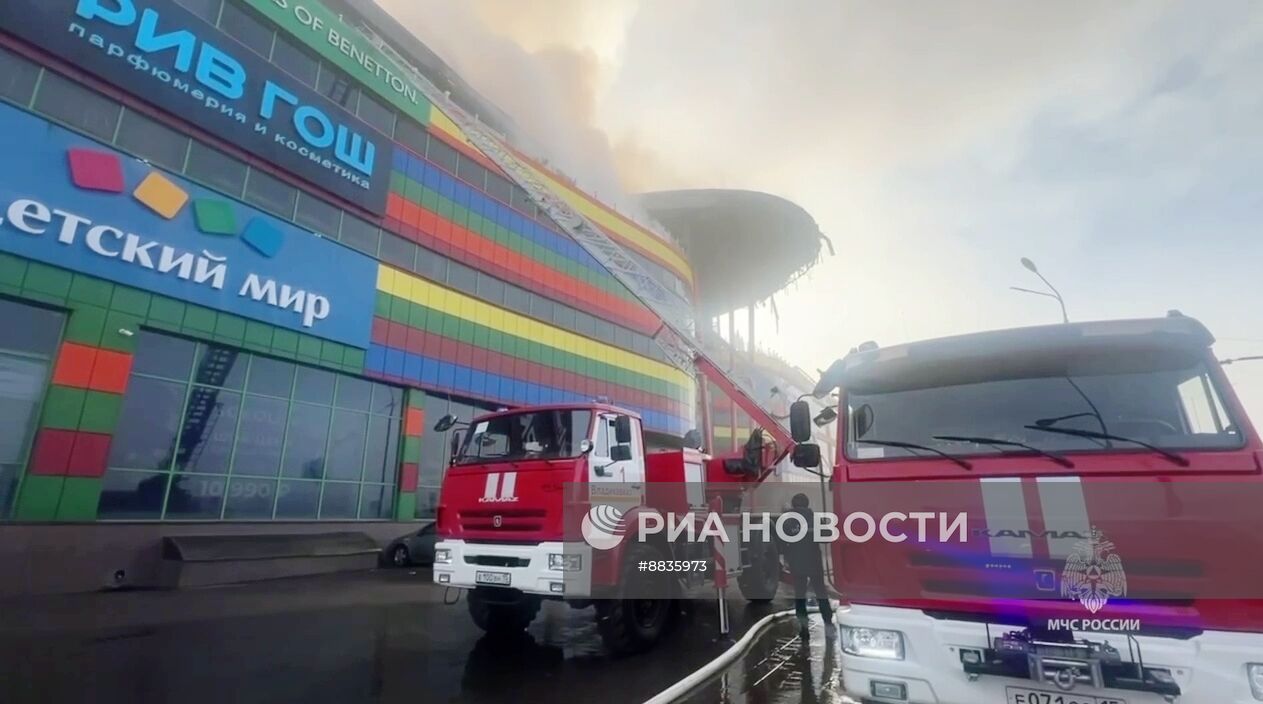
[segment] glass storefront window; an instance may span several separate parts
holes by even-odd
[[[325,447],[328,433],[331,409],[327,407],[304,404],[295,404],[292,408],[286,437],[285,458],[283,465],[283,474],[288,477],[301,477],[311,479],[320,479],[324,477]]]
[[[167,500],[165,515],[167,519],[204,519],[215,520],[220,518],[226,481],[226,477],[209,477],[186,475],[178,475],[173,479]]]
[[[157,519],[161,517],[164,500],[167,492],[167,485],[170,475],[166,473],[109,470],[103,479],[102,490],[98,508],[98,515],[103,518],[118,519]]]
[[[330,405],[336,377],[331,373],[306,367],[298,369],[297,384],[294,395],[295,400]]]
[[[139,337],[137,348],[133,360],[133,371],[145,376],[149,376],[183,380],[188,378],[196,348],[195,343],[184,339],[157,334],[143,329]]]
[[[392,488],[382,485],[364,484],[360,499],[360,515],[392,515],[394,493]]]
[[[251,393],[272,396],[287,398],[291,395],[295,374],[295,364],[266,357],[255,357],[251,363],[250,374],[247,391]]]
[[[320,482],[282,481],[279,485],[275,510],[275,519],[307,519],[316,518],[320,497]]]
[[[215,345],[199,345],[194,376],[195,383],[237,390],[241,389],[244,382],[248,360],[248,355],[243,354],[232,348]]]
[[[65,319],[61,313],[0,298],[0,318],[6,323],[6,334],[0,344],[0,428],[4,429],[0,434],[0,518],[9,517],[36,426],[40,404]]]
[[[335,409],[333,417],[333,422],[330,431],[330,443],[329,462],[326,472],[326,478],[359,481],[363,468],[363,457],[367,439],[367,414]]]
[[[402,391],[398,387],[388,386],[380,384],[373,384],[372,399],[370,411],[375,414],[395,417],[402,414]]]
[[[363,480],[367,482],[384,482],[389,481],[398,452],[397,444],[398,436],[392,429],[390,417],[382,417],[370,416],[369,421],[368,437]]]
[[[127,420],[120,423],[112,439],[109,465],[138,469],[169,469],[172,459],[186,397],[186,386],[178,382],[138,376],[134,374],[123,401],[120,418]]]
[[[228,471],[237,428],[241,403],[241,394],[199,385],[192,388],[185,407],[175,463],[176,470],[184,472],[224,474]]]
[[[459,421],[468,422],[475,417],[487,413],[491,407],[466,403],[432,394],[426,394],[423,403],[425,423],[420,442],[421,451],[415,513],[415,518],[434,518],[442,481],[448,462],[450,431],[442,433],[433,430],[433,426],[440,418],[449,413],[455,415]]]
[[[355,518],[359,502],[359,484],[339,482],[325,482],[320,511],[320,519],[342,519]]]
[[[247,477],[235,477],[230,480],[225,500],[224,519],[242,519],[265,520],[271,518],[277,485],[276,480],[255,479]]]
[[[235,449],[234,472],[238,474],[273,477],[278,474],[282,457],[284,435],[290,406],[285,400],[252,395],[246,395]]]
[[[99,510],[102,520],[155,520],[385,519],[392,515],[400,442],[402,390],[386,385],[221,346],[205,344],[145,330],[139,336],[133,372],[113,442]]]

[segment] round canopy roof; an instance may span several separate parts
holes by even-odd
[[[688,254],[697,279],[699,308],[704,315],[715,315],[763,301],[787,285],[818,262],[824,237],[814,219],[801,207],[783,198],[756,191],[721,189],[695,189],[647,193],[639,197],[641,205],[679,241]]]

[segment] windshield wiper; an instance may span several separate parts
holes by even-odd
[[[1059,454],[1053,453],[1022,442],[976,436],[936,435],[932,438],[939,440],[984,444],[1002,447],[1019,447],[1049,459],[1064,467],[1071,468],[1075,466],[1071,460]]]
[[[1095,418],[1096,414],[1092,412],[1083,412],[1048,418],[1036,419],[1035,424],[1041,427],[1051,427],[1063,421],[1084,417],[1091,417]]]
[[[854,442],[907,449],[920,450],[934,453],[968,470],[972,470],[973,466],[968,461],[932,447],[909,442],[888,440],[856,439]]]
[[[1124,436],[1087,430],[1035,425],[1024,425],[1026,429],[1100,440],[1108,440],[1133,443],[1156,453],[1175,464],[1182,467],[1190,466],[1189,460],[1178,454],[1161,448],[1144,441]]]

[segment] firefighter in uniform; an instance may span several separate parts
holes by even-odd
[[[820,548],[813,539],[814,513],[810,507],[808,497],[801,492],[792,497],[790,511],[802,516],[808,529],[806,534],[796,542],[779,540],[781,553],[784,558],[793,581],[796,615],[801,628],[806,630],[808,614],[806,598],[809,586],[814,593],[822,617],[828,629],[832,629],[832,609],[825,583],[823,564]]]

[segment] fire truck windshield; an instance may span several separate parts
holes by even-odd
[[[588,436],[592,413],[587,410],[569,410],[563,409],[527,412],[497,416],[474,423],[455,461],[457,465],[499,461],[572,458],[580,455],[580,441]]]
[[[1243,439],[1221,399],[1203,361],[1185,358],[1180,365],[1171,365],[1169,359],[1148,368],[1132,359],[1126,366],[1079,368],[1070,363],[1053,375],[1028,373],[980,378],[974,369],[966,382],[865,392],[847,392],[848,433],[847,456],[853,459],[930,456],[937,452],[958,456],[1032,452],[1051,453],[1101,451],[1147,447],[1160,451],[1240,448]],[[868,444],[866,437],[900,441],[905,446]]]

